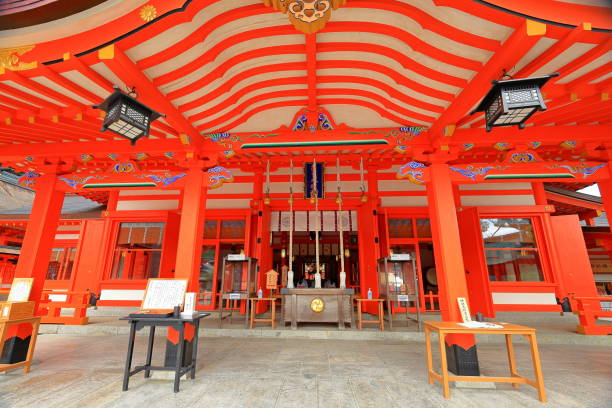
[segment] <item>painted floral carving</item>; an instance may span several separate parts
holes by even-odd
[[[415,184],[422,184],[426,181],[423,180],[424,173],[422,169],[426,167],[424,163],[419,162],[415,161],[411,161],[400,167],[396,175],[397,178],[400,179],[406,178],[410,181]]]

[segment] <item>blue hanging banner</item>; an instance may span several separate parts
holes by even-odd
[[[312,195],[313,185],[313,163],[304,163],[304,199],[310,199]],[[324,191],[325,187],[324,178],[324,163],[316,163],[316,169],[317,173],[316,175],[317,182],[316,184],[317,196],[320,200],[324,198]]]

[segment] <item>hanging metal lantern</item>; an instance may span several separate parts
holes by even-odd
[[[116,86],[114,86],[115,91],[110,95],[99,105],[93,105],[93,108],[102,110],[106,112],[101,131],[110,130],[117,134],[130,140],[132,145],[140,138],[149,135],[150,123],[160,117],[164,115],[153,110],[139,102],[133,97],[123,92]],[[129,94],[135,94],[134,89]]]
[[[560,75],[557,73],[545,76],[520,79],[500,80],[492,81],[493,86],[482,100],[478,106],[471,114],[482,111],[485,112],[486,130],[489,131],[494,127],[499,126],[509,126],[518,125],[519,129],[523,129],[525,126],[524,122],[536,112],[542,110],[547,110],[540,89],[550,78]]]

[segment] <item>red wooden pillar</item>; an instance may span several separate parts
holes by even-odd
[[[57,176],[53,174],[45,174],[38,178],[35,187],[36,191],[32,208],[22,245],[21,251],[15,273],[15,277],[30,277],[34,278],[30,299],[38,303],[41,298],[51,253],[64,199],[64,192],[56,188]]]
[[[367,181],[368,185],[367,200],[358,212],[359,259],[359,269],[361,297],[367,297],[368,289],[371,289],[373,298],[379,297],[379,291],[377,271],[377,261],[380,257],[378,219],[377,215],[378,199],[377,168],[374,166],[367,166]],[[363,311],[370,313],[377,313],[377,306],[372,302],[365,302]]]
[[[183,192],[183,197],[176,252],[176,264],[174,277],[178,279],[188,279],[188,292],[197,292],[199,289],[199,279],[202,245],[204,226],[207,190],[205,182],[205,173],[199,168],[189,169],[185,178],[185,186]]]
[[[464,267],[453,186],[448,165],[441,163],[434,163],[429,167],[431,180],[427,185],[428,206],[433,238],[435,261],[440,294],[440,307],[444,321],[462,321],[460,312],[458,307],[457,298],[462,297],[468,300],[468,290]],[[448,335],[446,339],[446,349],[449,365],[449,369],[458,375],[479,375],[479,369],[474,335]]]
[[[34,280],[29,299],[36,302],[35,311],[41,298],[50,259],[51,252],[65,194],[57,188],[57,176],[53,174],[45,174],[37,178],[35,187],[36,191],[32,208],[22,245],[21,252],[15,272],[15,277],[32,277]],[[0,363],[13,363],[25,360],[32,331],[32,324],[23,324],[10,327],[4,343],[0,352]]]
[[[543,182],[532,182],[532,189],[534,197],[535,203],[537,205],[547,205],[548,201],[546,195]]]
[[[207,188],[205,178],[205,174],[199,166],[189,170],[185,178],[185,186],[183,190],[183,194],[176,252],[176,264],[174,277],[178,279],[188,279],[187,291],[198,293],[199,286],[200,267],[205,216]],[[174,364],[178,350],[179,333],[169,326],[167,335],[165,359],[166,366]],[[194,334],[194,326],[187,324],[185,328],[185,338],[183,346],[184,352],[183,365],[187,365],[191,361],[192,345]]]
[[[605,180],[607,181],[602,181],[598,183],[598,185],[602,200],[605,212],[608,218],[608,220],[612,219],[612,180]],[[607,165],[612,167],[612,161]]]

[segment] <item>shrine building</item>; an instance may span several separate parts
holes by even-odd
[[[467,298],[471,314],[493,319],[497,312],[557,312],[602,307],[596,302],[578,305],[574,297],[612,296],[612,237],[609,226],[596,226],[603,213],[612,214],[612,12],[607,1],[439,0],[245,0],[23,1],[0,5],[0,162],[5,200],[0,202],[0,282],[6,290],[14,277],[34,277],[30,300],[66,299],[66,292],[91,292],[99,308],[140,306],[148,278],[187,278],[189,291],[197,293],[197,310],[219,310],[224,258],[241,254],[257,260],[258,272],[254,288],[269,294],[265,271],[278,272],[277,289],[294,286],[311,287],[319,277],[329,288],[344,286],[363,298],[381,296],[379,259],[408,253],[416,270],[416,297],[384,305],[389,313],[438,313],[445,321],[461,321],[457,298]],[[473,335],[455,335],[446,339],[450,368],[458,373],[479,374]],[[30,335],[26,326],[8,332],[3,358],[18,354]],[[577,191],[597,183],[601,199]],[[9,203],[10,196],[25,202],[33,196],[32,206]],[[246,301],[226,305],[244,314]],[[583,327],[586,334],[600,334],[597,327]],[[374,305],[365,305],[366,312],[375,313]]]

